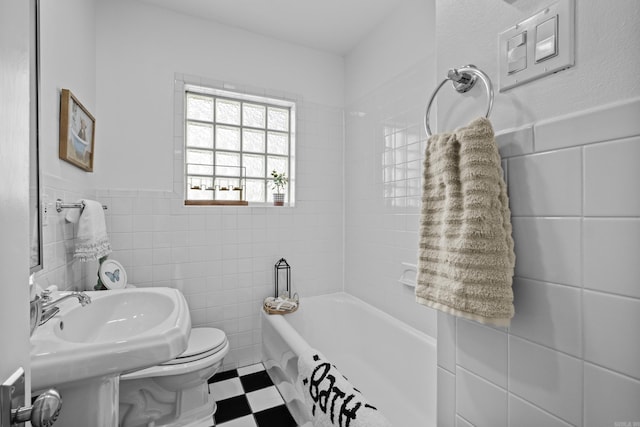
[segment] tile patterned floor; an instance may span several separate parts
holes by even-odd
[[[216,423],[216,427],[296,427],[297,425],[288,411],[280,394],[269,377],[263,365],[260,363],[235,370],[222,372],[217,374],[209,380],[210,390],[217,402],[217,410],[214,416]]]

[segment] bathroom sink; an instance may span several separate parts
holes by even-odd
[[[170,288],[138,288],[103,291],[84,292],[91,297],[92,303],[83,307],[73,298],[60,304],[60,312],[42,326],[38,327],[31,338],[32,390],[98,377],[112,377],[168,361],[182,353],[186,348],[191,327],[188,306],[181,292]]]

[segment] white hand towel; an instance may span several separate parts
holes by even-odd
[[[70,209],[66,216],[67,221],[73,223],[78,223],[78,228],[75,247],[74,258],[80,259],[81,261],[96,260],[107,255],[112,252],[106,229],[106,223],[102,205],[96,201],[84,199],[77,202],[84,205],[84,209]]]
[[[448,313],[485,323],[500,326],[508,326],[514,314],[512,283],[515,260],[507,192],[499,154],[491,124],[486,118],[480,118],[452,133],[436,134],[430,138],[425,156],[417,286],[415,291],[417,302]]]
[[[310,408],[313,416],[313,426],[318,427],[391,427],[390,423],[374,406],[370,405],[361,393],[317,350],[311,348],[306,352],[298,357],[298,384],[303,390],[306,405]]]

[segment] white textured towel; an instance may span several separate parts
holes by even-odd
[[[454,132],[434,135],[429,140],[424,163],[424,172],[416,300],[420,303],[451,314],[498,326],[508,326],[514,312],[512,287],[515,259],[507,193],[499,154],[491,124],[486,118],[480,118]]]
[[[311,348],[298,358],[298,384],[303,390],[306,405],[310,408],[313,416],[313,426],[318,427],[390,427],[391,423],[374,407],[370,405],[359,391],[317,350]]]
[[[66,221],[78,224],[74,257],[83,261],[96,260],[111,253],[111,248],[106,229],[106,223],[102,205],[96,201],[84,199],[77,202],[83,204],[84,209],[70,209],[66,216]]]

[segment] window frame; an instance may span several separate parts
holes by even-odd
[[[285,172],[288,179],[288,184],[284,190],[286,206],[295,206],[295,159],[296,125],[296,102],[291,100],[248,94],[239,92],[208,87],[200,84],[193,84],[184,82],[182,98],[184,107],[182,120],[183,132],[183,198],[186,205],[200,205],[269,206],[273,205],[269,190],[272,185],[271,172],[268,166],[269,157],[286,159],[287,167]],[[244,167],[244,155],[258,155],[264,157],[264,177],[243,176],[245,191],[244,202],[221,200],[189,199],[189,178],[193,176],[212,180],[215,186],[216,179],[237,179],[237,177],[221,175],[217,175],[216,158],[216,153],[233,153],[239,156],[240,167]],[[213,156],[213,175],[188,174],[187,149],[193,149],[211,152]],[[213,148],[207,148],[187,147],[187,140],[188,136],[187,127],[189,123],[203,124],[211,126],[213,135]],[[188,99],[189,95],[201,96],[213,98],[213,116],[211,121],[199,119],[189,119],[187,115]],[[239,134],[239,150],[217,149],[217,141],[216,129],[219,125],[237,129]],[[229,101],[239,103],[239,124],[231,124],[217,121],[217,100]],[[244,125],[244,104],[260,105],[265,109],[265,123],[263,128],[254,126]],[[258,152],[244,150],[244,130],[264,132],[264,151]],[[288,111],[288,130],[269,129],[269,108]],[[288,154],[284,155],[269,152],[268,138],[269,133],[285,135],[287,139]],[[262,180],[264,187],[264,201],[247,201],[247,180]]]

